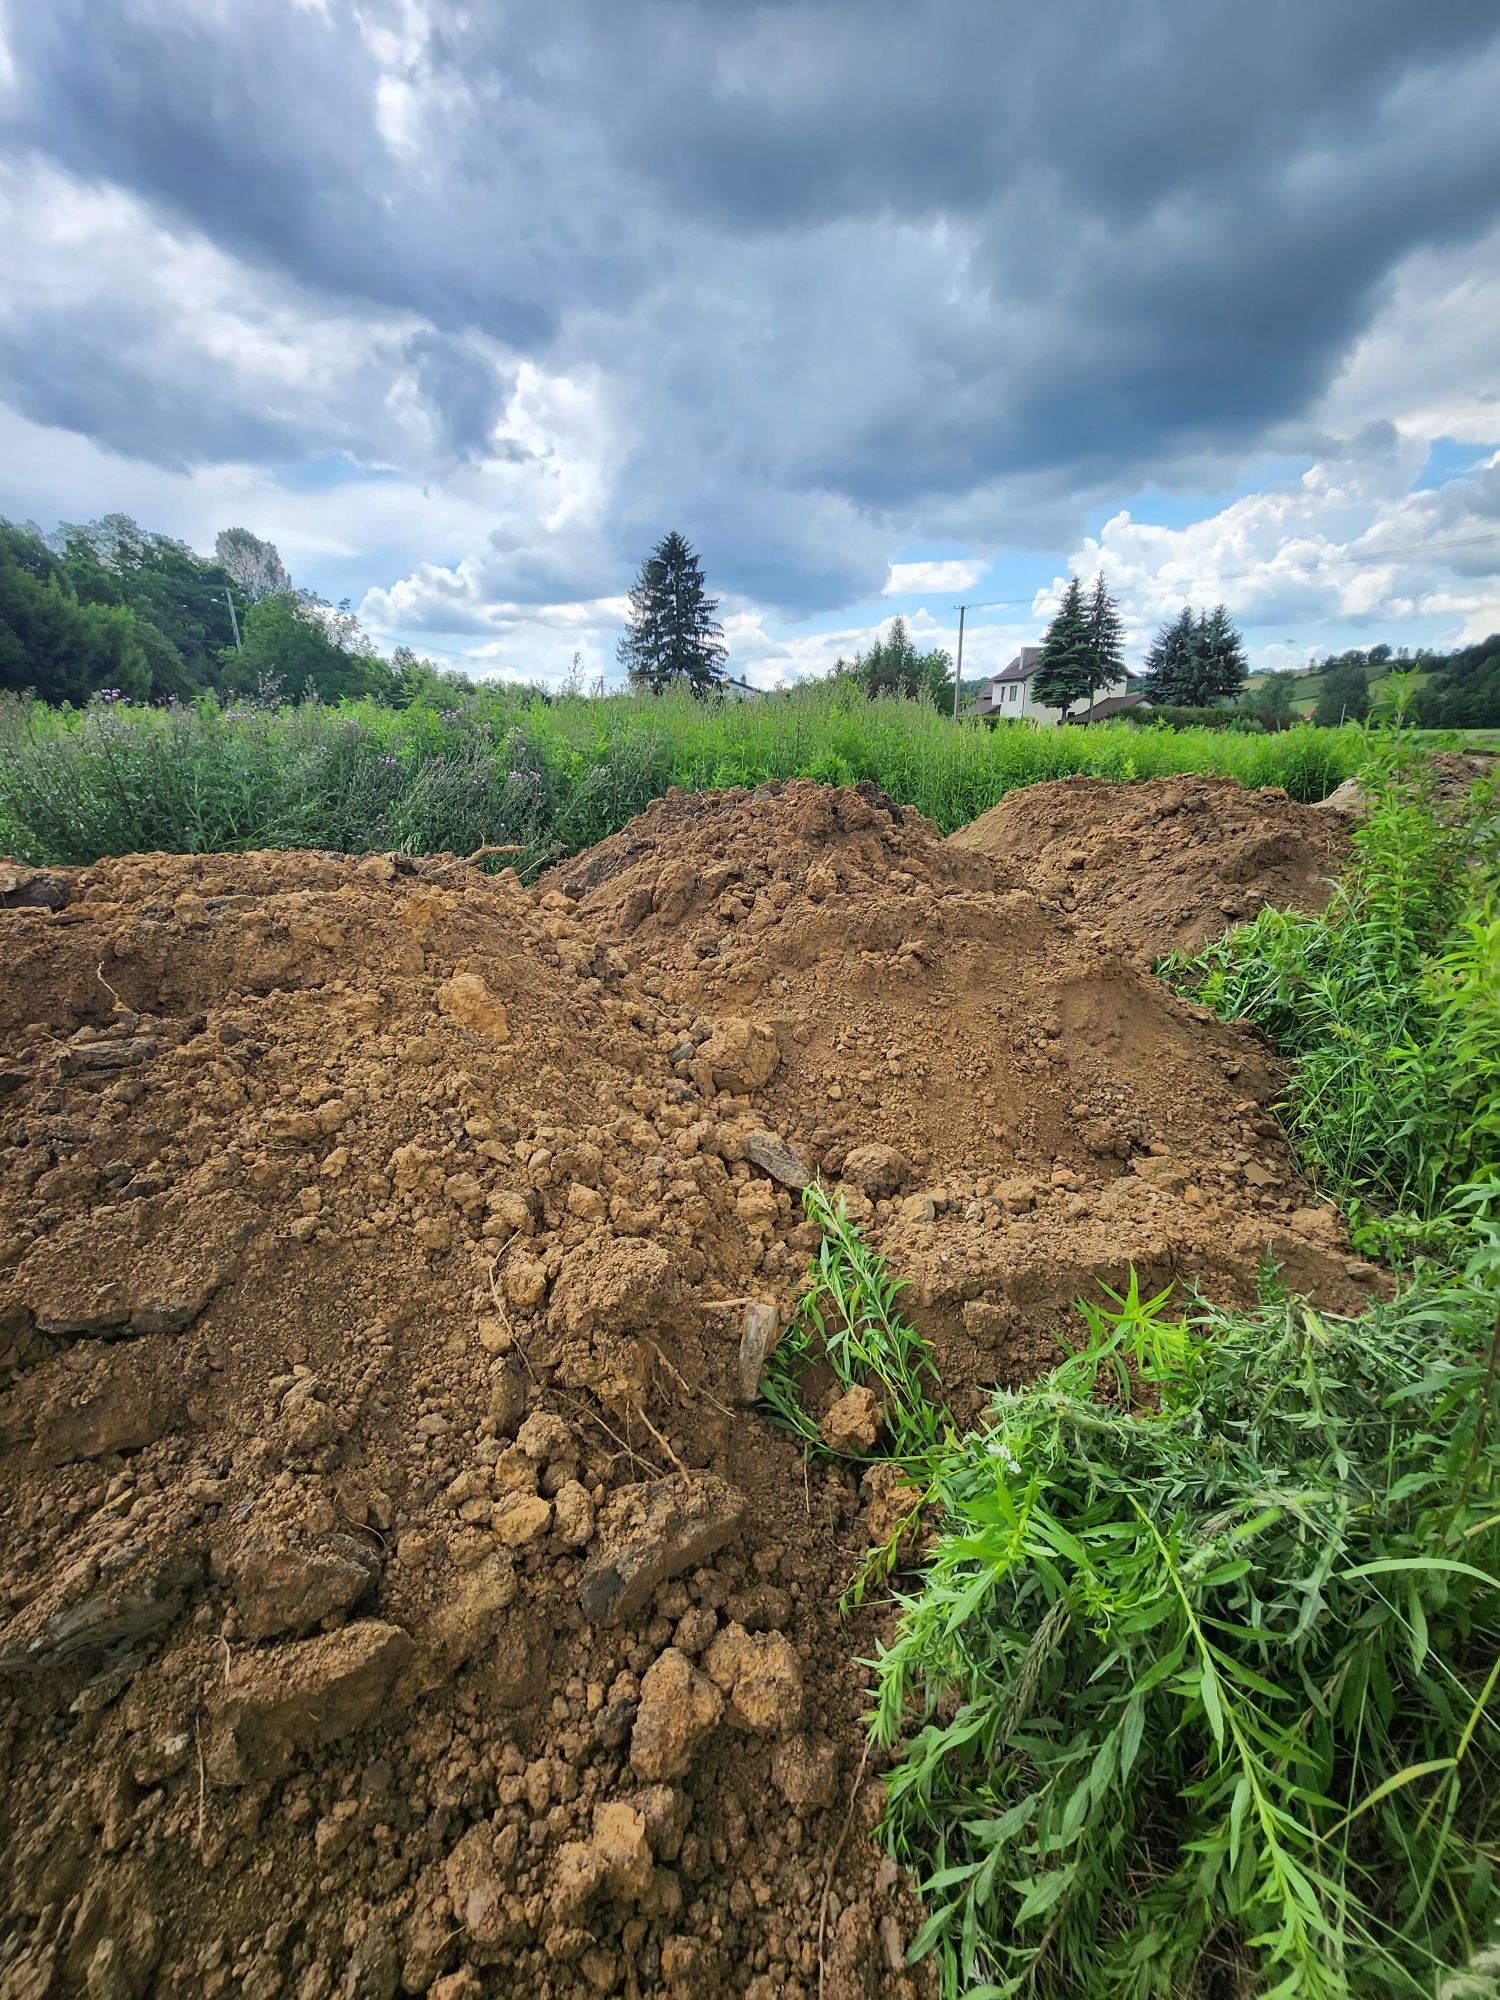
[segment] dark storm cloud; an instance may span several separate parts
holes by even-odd
[[[614,479],[622,554],[671,521],[722,542],[715,573],[726,586],[798,610],[877,589],[892,542],[938,513],[982,544],[1023,522],[1035,485],[1086,500],[1207,455],[1245,449],[1313,406],[1372,317],[1392,268],[1419,245],[1471,238],[1500,215],[1500,26],[1491,0],[1278,0],[1252,7],[1192,0],[1128,0],[1108,9],[851,0],[726,7],[721,0],[397,9],[293,6],[211,7],[186,0],[52,0],[13,18],[12,142],[120,187],[245,260],[350,310],[414,315],[432,330],[409,338],[404,357],[448,454],[481,452],[510,383],[468,344],[475,333],[562,370],[599,370],[625,441]],[[17,391],[31,411],[85,427],[92,404],[60,379],[61,359]],[[263,441],[265,418],[244,411],[245,434]],[[512,585],[539,573],[523,555]]]
[[[210,370],[177,357],[177,367],[164,366],[163,348],[152,343],[153,324],[139,323],[127,307],[105,318],[47,309],[0,327],[0,399],[36,423],[72,430],[106,443],[111,449],[175,471],[218,459],[287,460],[306,449],[306,433],[298,422],[265,409],[227,405]]]
[[[456,459],[481,456],[504,408],[508,386],[491,363],[457,338],[426,330],[411,337],[405,345],[405,358],[413,364],[417,386],[428,404],[444,444]]]

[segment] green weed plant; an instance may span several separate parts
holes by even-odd
[[[104,855],[145,850],[196,852],[301,846],[342,851],[474,852],[481,846],[515,847],[514,864],[528,875],[609,835],[674,785],[693,792],[803,777],[841,786],[867,780],[930,817],[945,835],[968,823],[1017,785],[1079,773],[1124,780],[1185,771],[1230,776],[1249,786],[1283,785],[1295,799],[1319,799],[1353,771],[1363,754],[1360,731],[1301,728],[1264,736],[1106,724],[1060,729],[958,723],[922,702],[867,698],[851,685],[827,682],[746,701],[696,701],[684,694],[544,698],[511,685],[397,711],[369,701],[288,705],[267,699],[151,707],[99,700],[83,710],[57,709],[0,696],[0,850],[35,863],[87,863]]]
[[[1223,1016],[1250,1020],[1296,1068],[1280,1111],[1306,1171],[1325,1192],[1352,1203],[1360,1235],[1369,1248],[1439,1244],[1452,1218],[1454,1193],[1462,1185],[1500,1186],[1500,817],[1494,779],[1482,780],[1458,805],[1435,796],[1433,771],[1422,759],[1400,754],[1373,762],[1362,777],[1370,808],[1353,835],[1354,858],[1327,911],[1312,917],[1270,909],[1190,960],[1168,960],[1162,970]]]
[[[769,1371],[765,1400],[813,1451],[824,1447],[797,1391],[815,1362],[881,1393],[889,1442],[941,1532],[875,1673],[872,1737],[890,1758],[885,1837],[916,1877],[930,1913],[910,1955],[934,1958],[944,2000],[1147,2000],[1148,1995],[1197,2000],[1367,2000],[1435,1993],[1445,1969],[1481,1960],[1496,1919],[1500,1545],[1496,1359],[1500,1231],[1482,1225],[1466,1271],[1350,1320],[1319,1315],[1265,1271],[1258,1310],[1172,1312],[1167,1292],[1143,1300],[1136,1285],[1082,1308],[1083,1337],[1064,1363],[1031,1389],[998,1395],[982,1428],[961,1439],[939,1404],[931,1351],[895,1311],[898,1288],[842,1210],[814,1186],[805,1199],[825,1234],[795,1323]]]

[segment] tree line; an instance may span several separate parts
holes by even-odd
[[[288,699],[370,696],[396,706],[449,700],[479,684],[439,669],[402,646],[387,661],[362,630],[347,601],[337,606],[294,584],[275,546],[243,528],[228,528],[217,536],[213,558],[204,557],[179,540],[145,530],[127,515],[116,513],[85,524],[62,524],[50,535],[33,525],[0,520],[0,689],[29,693],[53,705],[81,705],[98,695],[145,701],[189,700],[205,692],[244,697],[273,689]]]
[[[1321,687],[1312,720],[1331,727],[1342,721],[1362,721],[1369,715],[1382,672],[1408,670],[1424,676],[1412,699],[1411,718],[1422,727],[1445,729],[1500,728],[1500,636],[1499,632],[1469,646],[1442,653],[1421,649],[1414,654],[1382,644],[1327,657],[1317,668]]]

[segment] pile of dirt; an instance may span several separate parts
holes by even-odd
[[[955,844],[985,852],[1009,878],[1024,883],[1056,906],[1104,929],[1124,952],[1148,964],[1172,951],[1195,950],[1268,906],[1314,912],[1323,908],[1349,853],[1347,813],[1296,804],[1278,787],[1248,790],[1232,780],[1185,775],[1123,784],[1078,776],[1010,791],[994,808],[951,837]]]
[[[0,909],[0,1724],[0,1995],[478,1996],[916,1995],[927,1980],[900,1967],[919,1912],[868,1834],[881,1806],[875,1761],[862,1765],[863,1668],[890,1612],[840,1619],[835,1601],[880,1525],[880,1477],[813,1466],[749,1404],[759,1348],[788,1315],[812,1241],[796,1189],[820,1170],[895,1263],[959,1408],[1046,1365],[1071,1299],[1100,1280],[1202,1275],[1210,1292],[1245,1296],[1266,1245],[1326,1304],[1351,1307],[1373,1279],[1300,1184],[1264,1106],[1278,1079],[1254,1040],[1177,1000],[1086,929],[879,796],[799,785],[661,804],[535,889],[455,863],[299,854],[129,859],[50,875],[45,898]]]

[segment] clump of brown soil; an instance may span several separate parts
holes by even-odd
[[[1010,791],[995,807],[951,837],[954,844],[983,851],[1004,872],[1070,913],[1102,927],[1132,957],[1149,964],[1173,951],[1194,950],[1268,906],[1314,912],[1324,907],[1349,853],[1345,814],[1296,804],[1280,788],[1246,789],[1230,779],[1184,776],[1123,783],[1076,776]]]
[[[926,1982],[901,1964],[917,1915],[908,1888],[867,1837],[880,1805],[875,1763],[862,1767],[865,1657],[890,1613],[835,1609],[883,1504],[881,1479],[813,1467],[747,1402],[757,1354],[787,1315],[812,1243],[795,1186],[820,1170],[895,1263],[959,1408],[1046,1365],[1072,1298],[1102,1279],[1202,1274],[1211,1290],[1242,1295],[1267,1244],[1326,1303],[1352,1305],[1370,1276],[1298,1182],[1264,1107],[1277,1079],[1253,1039],[1178,1001],[1081,926],[879,796],[796,785],[661,805],[534,891],[455,863],[295,854],[129,859],[51,875],[47,896],[0,912],[0,1743],[0,1995],[553,1995],[916,1995]]]

